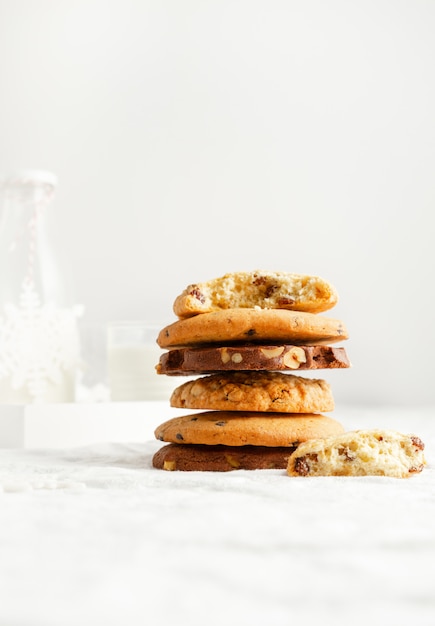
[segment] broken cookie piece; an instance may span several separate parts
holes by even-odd
[[[300,444],[288,459],[287,474],[294,477],[331,476],[386,476],[398,478],[406,478],[422,471],[426,462],[424,455],[424,445],[420,438],[415,435],[407,435],[391,430],[358,430],[323,439],[310,440]]]
[[[262,308],[285,309],[318,313],[331,309],[338,301],[337,291],[332,284],[320,277],[284,272],[273,272],[261,270],[228,273],[223,276],[199,283],[189,285],[176,299],[173,306],[174,313],[181,319],[202,313],[225,309],[258,307]]]

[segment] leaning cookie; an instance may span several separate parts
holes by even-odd
[[[348,339],[348,333],[343,321],[311,313],[272,309],[252,309],[236,308],[206,313],[185,319],[179,320],[161,329],[157,338],[158,345],[162,348],[174,348],[201,344],[218,343],[225,345],[236,342],[267,343],[280,342],[302,344],[328,344]]]
[[[319,414],[294,414],[221,411],[209,411],[201,413],[185,415],[171,419],[158,426],[154,432],[156,439],[169,443],[238,446],[246,445],[276,447],[293,447],[298,443],[314,438],[323,438],[341,433],[345,430],[339,422],[329,417]]]
[[[223,276],[203,282],[189,285],[176,299],[173,305],[174,314],[181,318],[222,309],[258,307],[268,309],[285,309],[315,313],[322,312],[332,308],[338,302],[338,296],[335,288],[327,281],[320,277],[284,272],[275,272],[260,270],[252,271],[228,273]]]
[[[213,374],[188,381],[173,390],[170,400],[171,406],[179,408],[219,410],[297,413],[305,413],[328,412],[334,410],[334,401],[330,385],[325,380],[307,378],[279,372],[258,371],[248,372],[227,372],[220,374]]]
[[[156,367],[157,374],[185,376],[199,374],[206,374],[222,371],[249,371],[256,370],[279,371],[309,370],[343,368],[350,368],[350,363],[344,348],[321,345],[309,346],[298,346],[286,344],[250,345],[245,345],[218,347],[214,346],[173,349],[162,354]]]
[[[243,446],[207,445],[188,445],[171,443],[164,446],[154,454],[152,461],[153,467],[169,471],[203,471],[224,472],[236,470],[275,469],[286,469],[290,454],[297,448],[293,447],[272,447],[247,445]]]
[[[287,469],[288,476],[387,476],[397,478],[406,478],[422,471],[425,463],[423,442],[416,435],[406,435],[390,430],[358,430],[329,438],[309,441],[299,445],[295,452],[290,456]]]

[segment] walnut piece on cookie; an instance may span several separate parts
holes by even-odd
[[[301,443],[288,459],[287,474],[294,477],[329,476],[384,476],[398,478],[406,478],[422,471],[425,465],[424,450],[424,445],[420,438],[414,435],[406,435],[393,430],[357,430],[322,439],[315,439]]]
[[[337,291],[329,282],[320,277],[283,272],[275,272],[260,270],[229,273],[223,276],[207,281],[189,285],[175,300],[173,306],[174,313],[181,319],[195,315],[221,309],[258,307],[262,308],[285,309],[317,313],[331,309],[338,301]]]
[[[330,385],[325,380],[308,378],[280,372],[258,371],[240,371],[216,373],[185,382],[173,391],[170,400],[171,406],[179,408],[244,411],[299,413],[316,413],[332,411],[334,407],[334,401]]]

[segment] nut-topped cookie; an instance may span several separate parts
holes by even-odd
[[[157,343],[162,349],[169,348],[192,346],[204,344],[217,344],[226,345],[237,342],[264,343],[282,342],[298,344],[328,344],[348,339],[348,333],[343,321],[311,313],[272,309],[252,309],[236,308],[205,313],[177,321],[163,328],[158,334]]]
[[[341,368],[350,368],[350,362],[344,348],[321,345],[309,346],[299,346],[288,344],[273,344],[257,345],[248,344],[232,346],[208,346],[174,349],[164,352],[160,357],[156,370],[158,374],[175,375],[184,375],[206,374],[222,371],[257,370],[280,371],[311,370]]]
[[[280,447],[292,447],[309,439],[326,437],[342,433],[345,429],[339,422],[329,417],[319,414],[309,414],[305,415],[295,414],[244,412],[222,411],[209,411],[172,418],[159,426],[155,429],[155,436],[158,440],[170,443],[239,446],[246,445]]]
[[[330,385],[322,379],[314,379],[277,372],[259,371],[248,372],[242,371],[208,375],[184,383],[173,390],[170,400],[171,406],[179,408],[242,411],[297,413],[316,413],[332,411],[335,407]]]
[[[184,318],[223,309],[259,307],[269,309],[284,309],[317,313],[331,309],[338,301],[337,291],[332,284],[320,277],[293,273],[256,270],[230,273],[210,280],[189,285],[175,300],[173,307],[174,313],[180,318]]]

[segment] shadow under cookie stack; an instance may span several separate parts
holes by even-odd
[[[350,367],[345,348],[332,345],[349,338],[343,321],[320,315],[337,304],[338,298],[335,287],[320,277],[278,272],[254,271],[232,273],[209,281],[188,286],[174,301],[174,312],[178,319],[160,331],[156,342],[163,351],[156,369],[159,375],[191,377],[188,381],[175,388],[170,399],[170,406],[182,409],[193,409],[194,413],[169,419],[155,429],[155,438],[166,443],[153,456],[153,466],[159,469],[187,471],[219,471],[287,468],[289,457],[302,442],[334,436],[345,432],[342,423],[322,413],[334,411],[334,400],[330,386],[324,379],[298,375],[299,370],[308,371]]]

